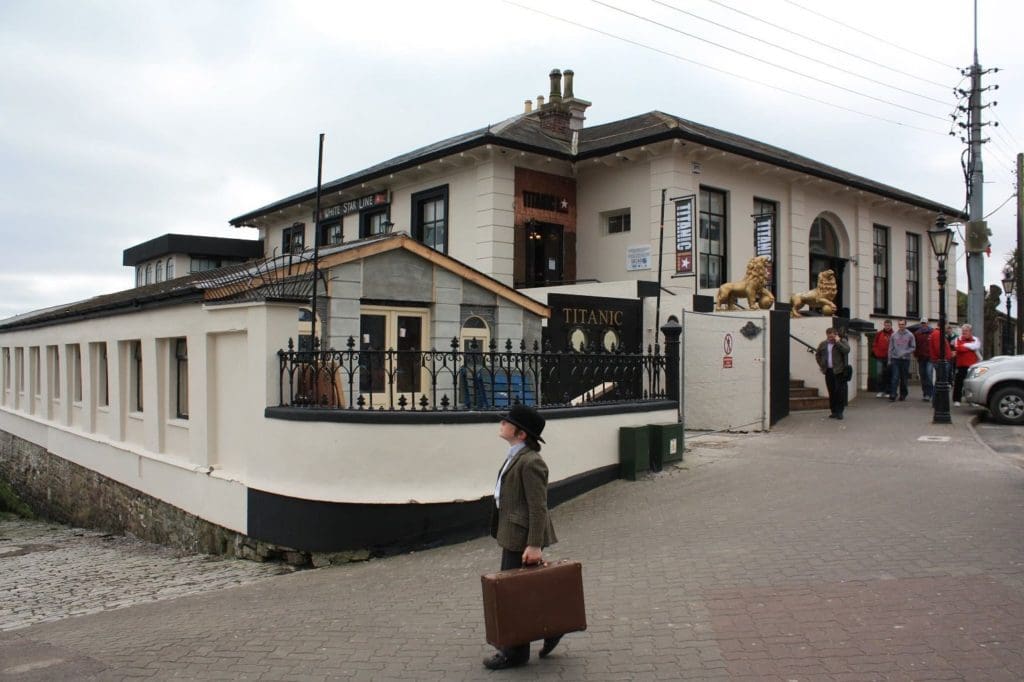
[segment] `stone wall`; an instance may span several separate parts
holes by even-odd
[[[34,513],[44,518],[85,528],[95,528],[121,534],[130,534],[147,541],[195,553],[215,554],[262,561],[281,559],[296,565],[305,565],[312,559],[309,555],[260,541],[203,520],[178,508],[55,455],[40,446],[0,430],[0,480],[5,480]]]

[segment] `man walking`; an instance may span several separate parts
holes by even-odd
[[[880,398],[889,395],[884,389],[888,388],[891,382],[890,376],[888,355],[889,351],[889,343],[893,332],[891,320],[886,319],[883,323],[883,328],[875,336],[872,347],[872,354],[876,362],[876,374],[878,387],[882,389],[875,396]]]
[[[908,394],[909,373],[910,359],[914,354],[916,347],[916,341],[914,335],[906,329],[906,320],[899,320],[897,331],[891,335],[889,345],[890,381],[889,400],[894,402],[897,398],[901,401],[905,400]]]
[[[827,392],[829,397],[830,413],[829,418],[844,420],[843,415],[847,401],[847,381],[848,355],[850,351],[850,346],[844,338],[840,338],[835,328],[827,328],[826,333],[826,340],[821,342],[816,349],[815,356],[820,369],[825,376]]]
[[[931,356],[930,339],[932,331],[927,319],[921,319],[920,324],[914,334],[916,347],[915,353],[918,363],[922,392],[922,400],[931,401],[933,394],[933,385],[932,372],[934,360]]]

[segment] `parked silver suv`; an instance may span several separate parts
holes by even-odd
[[[980,362],[969,369],[963,386],[963,401],[988,408],[995,419],[1003,423],[1018,425],[1024,424],[1024,356],[999,356]]]

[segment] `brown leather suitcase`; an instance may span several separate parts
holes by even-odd
[[[582,565],[576,561],[561,560],[557,562],[481,575],[486,635],[487,642],[498,648],[504,648],[567,633],[587,629],[582,581]]]

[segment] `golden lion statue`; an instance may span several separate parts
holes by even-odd
[[[807,305],[809,309],[819,309],[824,316],[832,316],[836,310],[834,300],[837,294],[837,283],[835,273],[830,269],[822,271],[818,275],[816,289],[793,295],[791,299],[791,317],[801,317],[799,310],[803,305]]]
[[[768,268],[769,258],[765,256],[755,256],[748,261],[744,281],[723,283],[719,289],[716,297],[717,309],[735,310],[737,298],[747,298],[750,310],[761,309],[769,309],[775,303],[775,298],[768,288]]]

